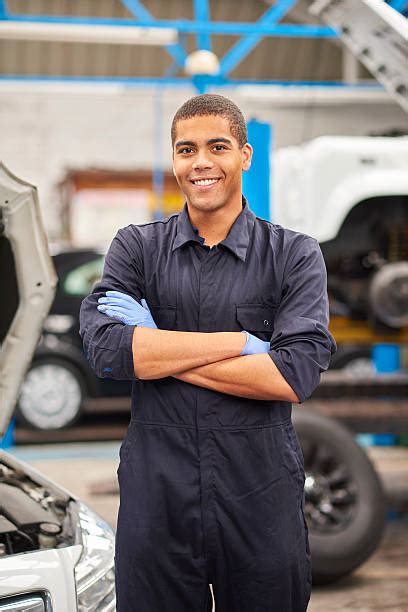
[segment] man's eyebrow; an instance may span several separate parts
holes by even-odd
[[[221,142],[232,145],[232,141],[227,138],[223,137],[216,137],[218,138],[213,138],[208,140],[206,144],[210,144],[209,145]],[[187,140],[183,140],[175,143],[175,147],[186,146],[194,146],[196,143],[192,141]]]
[[[176,148],[182,146],[194,146],[195,144],[193,141],[183,140],[176,142],[175,145]]]
[[[207,141],[207,144],[214,144],[218,142],[221,142],[232,145],[232,141],[227,138],[223,137],[219,137],[217,138],[213,138]]]

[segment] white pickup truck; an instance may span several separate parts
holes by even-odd
[[[389,342],[408,346],[408,135],[397,137],[350,137],[330,136],[320,137],[300,147],[290,147],[276,152],[273,164],[273,188],[272,217],[274,221],[312,235],[319,240],[326,261],[331,311],[331,329],[340,348],[336,356],[338,368],[344,344],[356,343],[369,355],[369,345],[375,342]],[[361,62],[384,87],[392,99],[408,113],[408,19],[394,8],[403,4],[372,0],[314,0],[307,8],[312,14],[337,31],[339,38],[357,60]],[[407,125],[403,125],[401,132],[407,134]]]
[[[275,222],[313,236],[319,241],[326,261],[332,314],[350,318],[355,321],[367,319],[378,333],[393,334],[396,339],[399,331],[408,325],[408,136],[394,137],[359,137],[323,136],[298,147],[283,148],[275,153],[273,161],[273,182],[272,217]]]

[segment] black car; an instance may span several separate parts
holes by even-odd
[[[17,422],[36,429],[58,429],[72,425],[81,415],[85,398],[116,397],[130,396],[131,385],[130,381],[117,381],[97,378],[90,368],[84,354],[80,337],[78,316],[81,302],[102,275],[104,256],[100,251],[90,250],[70,250],[53,255],[53,261],[58,277],[58,286],[55,298],[49,314],[45,322],[41,338],[22,386],[17,409]]]

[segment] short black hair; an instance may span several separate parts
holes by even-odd
[[[206,116],[215,115],[224,117],[229,121],[232,134],[237,140],[241,149],[247,141],[247,129],[245,119],[242,112],[236,104],[231,100],[219,94],[201,94],[189,99],[178,109],[173,118],[171,129],[171,135],[172,145],[174,145],[176,134],[176,130],[178,121],[192,118],[196,116]]]

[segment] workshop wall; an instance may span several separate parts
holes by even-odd
[[[61,195],[58,186],[69,170],[95,168],[115,170],[152,169],[155,160],[154,137],[156,92],[154,88],[127,88],[102,86],[94,89],[63,86],[58,90],[55,84],[51,90],[42,84],[8,84],[1,85],[0,100],[1,160],[15,173],[38,186],[45,224],[51,240],[59,237],[61,221]],[[300,143],[323,134],[363,135],[406,126],[406,115],[388,97],[368,105],[364,103],[321,105],[304,104],[284,106],[272,102],[250,100],[230,89],[220,92],[233,98],[246,113],[247,118],[254,117],[273,124],[274,148]],[[192,89],[172,89],[164,90],[162,106],[162,124],[163,128],[162,155],[164,167],[171,170],[170,123],[175,110],[189,97],[196,94]]]

